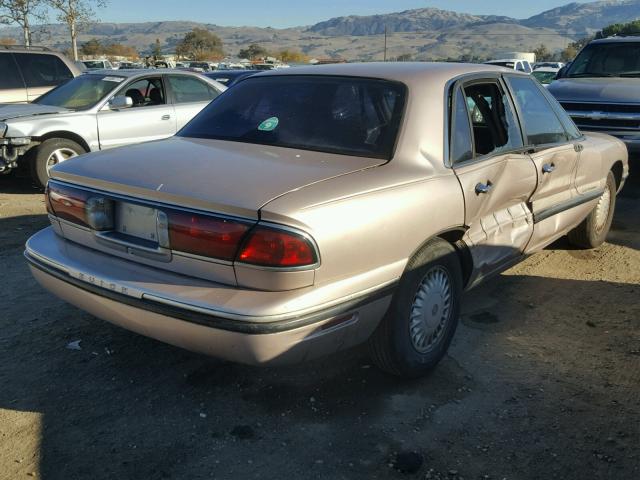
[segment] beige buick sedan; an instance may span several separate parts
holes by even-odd
[[[36,279],[48,290],[93,315],[136,332],[181,347],[230,360],[254,364],[298,362],[368,341],[375,363],[392,374],[410,377],[422,375],[443,357],[457,328],[462,293],[567,233],[572,243],[586,249],[602,244],[610,227],[617,193],[628,175],[627,152],[621,141],[599,133],[582,134],[544,88],[527,75],[487,65],[408,63],[307,66],[250,77],[216,99],[171,139],[90,154],[62,163],[52,170],[46,196],[51,226],[31,237],[24,252]]]

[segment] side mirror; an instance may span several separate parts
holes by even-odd
[[[108,104],[110,109],[116,110],[120,109],[129,108],[133,106],[133,98],[126,96],[116,96],[110,100]]]

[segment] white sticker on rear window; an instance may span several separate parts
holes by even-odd
[[[107,76],[109,77],[103,77],[103,81],[120,83],[121,82],[125,79],[121,77],[111,77]]]

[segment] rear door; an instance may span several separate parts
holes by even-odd
[[[575,140],[568,133],[539,85],[531,78],[507,75],[506,77],[520,118],[525,136],[526,149],[529,150],[537,172],[537,186],[530,201],[536,227],[534,236],[526,251],[532,251],[547,243],[550,236],[559,236],[574,223],[573,215],[561,215],[574,206],[575,190],[573,186],[580,148]]]
[[[14,53],[15,57],[21,71],[26,84],[28,101],[30,102],[36,99],[53,88],[65,82],[74,78],[72,73],[62,60],[55,55],[40,53]]]
[[[166,75],[167,85],[175,108],[177,130],[179,130],[207,105],[212,100],[220,94],[218,90],[204,81],[193,76],[183,75]]]
[[[15,60],[13,54],[8,53],[0,53],[0,103],[24,103],[28,100],[26,87]]]
[[[532,234],[533,223],[528,201],[537,184],[535,165],[527,154],[523,152],[523,138],[511,100],[501,80],[496,78],[479,78],[467,81],[456,86],[452,98],[451,151],[450,162],[461,185],[465,201],[465,222],[468,228],[464,241],[469,246],[474,265],[473,283],[494,272],[520,257]]]
[[[161,75],[152,75],[131,81],[119,89],[115,96],[127,96],[133,99],[133,107],[111,111],[107,105],[98,113],[98,124],[100,148],[105,149],[131,144],[166,138],[174,135],[176,131],[176,120],[173,106],[167,102],[167,94]]]

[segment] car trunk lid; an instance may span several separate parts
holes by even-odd
[[[53,178],[114,193],[157,202],[257,219],[261,207],[279,196],[318,182],[385,163],[384,160],[316,152],[235,142],[175,137],[165,140],[94,153],[61,163],[50,172]]]

